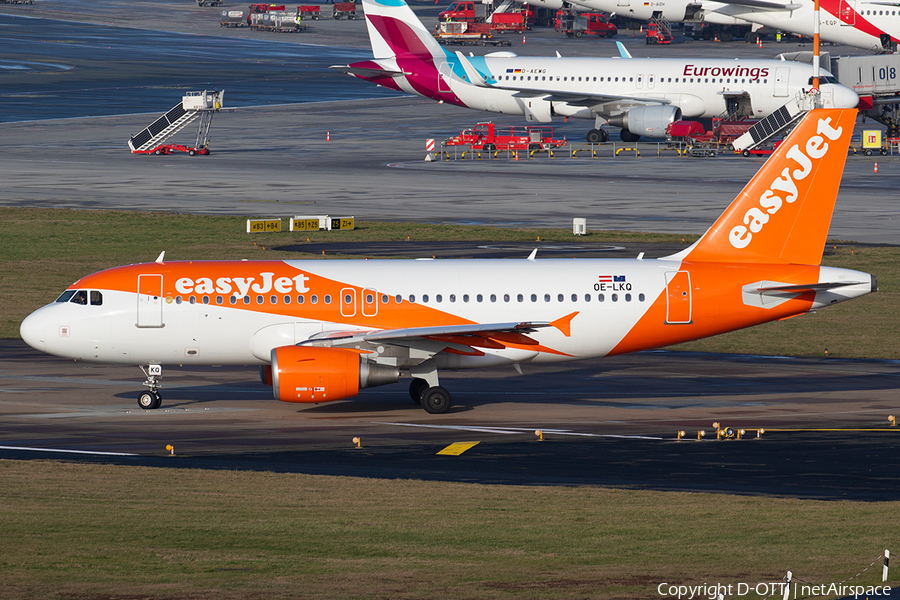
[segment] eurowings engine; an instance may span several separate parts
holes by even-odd
[[[163,261],[114,268],[83,277],[50,304],[29,315],[21,325],[21,336],[33,348],[58,356],[98,362],[146,365],[146,390],[138,396],[143,409],[159,408],[162,365],[260,365],[263,381],[272,385],[277,400],[318,403],[353,397],[363,388],[398,382],[402,374],[411,376],[410,395],[430,413],[444,413],[452,407],[451,395],[439,382],[439,370],[598,358],[678,343],[794,316],[876,291],[876,278],[863,272],[819,266],[856,117],[856,110],[822,109],[810,111],[709,230],[692,247],[660,259],[529,259],[433,260]]]

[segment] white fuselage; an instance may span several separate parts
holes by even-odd
[[[673,22],[686,21],[686,13],[702,5],[702,21],[723,25],[742,25],[753,24],[812,37],[814,32],[814,3],[810,0],[802,0],[797,8],[790,10],[774,10],[706,0],[701,3],[690,0],[662,0],[646,3],[635,0],[578,0],[576,4],[592,10],[611,12],[641,20],[650,20],[656,13]],[[900,7],[853,0],[841,3],[845,12],[843,17],[828,12],[824,6],[820,9],[820,37],[822,41],[838,43],[865,49],[878,50],[882,48],[881,34],[886,34],[895,40],[900,39]]]

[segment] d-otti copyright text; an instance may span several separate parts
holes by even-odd
[[[782,599],[788,585],[792,598],[801,598],[813,596],[855,597],[883,598],[891,596],[891,588],[887,586],[871,586],[831,584],[816,585],[780,582],[686,585],[663,582],[658,585],[657,592],[662,597],[686,600],[705,598],[716,600],[720,597],[740,597],[752,594],[762,597],[774,595]]]

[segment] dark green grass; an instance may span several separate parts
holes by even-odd
[[[829,584],[855,574],[898,540],[889,523],[900,510],[900,503],[821,502],[755,497],[564,487],[520,487],[245,472],[206,471],[70,464],[51,461],[0,461],[3,542],[0,546],[0,598],[137,598],[496,599],[655,598],[659,583],[691,584],[777,582],[789,568],[806,581]],[[881,582],[879,566],[857,580],[872,585]]]

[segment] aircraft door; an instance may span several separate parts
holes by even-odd
[[[378,309],[378,294],[376,290],[372,289],[364,289],[362,293],[362,312],[363,316],[369,316],[369,317],[377,315]]]
[[[617,6],[622,7],[626,7],[630,6],[630,0],[617,0]]]
[[[345,317],[352,317],[356,315],[357,308],[356,307],[356,290],[352,288],[345,288],[341,290],[341,315]]]
[[[780,67],[776,68],[775,79],[775,84],[774,97],[787,97],[789,94],[789,83],[790,67]]]
[[[444,62],[439,66],[438,89],[439,92],[451,92],[450,83],[452,76],[452,68],[448,63]]]
[[[676,272],[666,272],[667,290],[667,311],[666,324],[690,324],[692,316],[692,303],[691,298],[690,275],[688,271],[678,271]]]
[[[856,26],[856,0],[841,0],[839,18],[842,26]]]
[[[163,276],[158,274],[138,275],[138,282],[137,327],[164,327],[162,313],[163,301],[162,297],[163,281]]]

